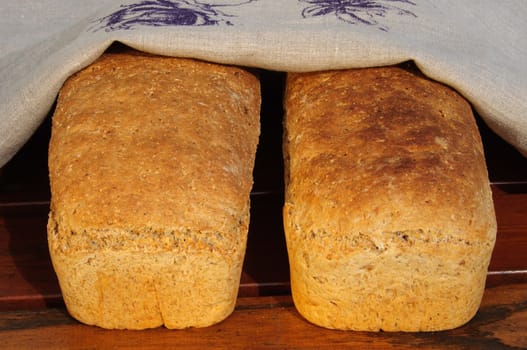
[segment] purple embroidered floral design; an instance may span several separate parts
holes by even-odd
[[[109,15],[97,20],[98,27],[93,31],[102,29],[109,31],[123,29],[132,29],[137,26],[195,26],[218,25],[222,24],[227,25],[232,25],[228,18],[233,16],[220,11],[219,8],[223,7],[243,5],[257,0],[244,0],[238,3],[224,4],[209,4],[200,2],[196,0],[144,0],[137,3],[125,5],[121,5],[120,9]]]
[[[342,21],[352,24],[363,24],[377,26],[380,30],[387,31],[387,27],[380,24],[377,20],[378,17],[384,17],[387,13],[392,12],[401,15],[408,15],[417,17],[414,13],[408,10],[391,4],[392,3],[400,3],[416,5],[413,1],[407,0],[298,0],[309,4],[302,12],[303,18],[323,16],[332,14]]]

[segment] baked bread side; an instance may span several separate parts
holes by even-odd
[[[69,79],[61,90],[53,120],[49,154],[49,166],[52,197],[48,228],[49,249],[67,308],[72,315],[82,322],[108,328],[142,329],[164,325],[169,328],[202,327],[221,321],[233,311],[238,290],[247,237],[253,164],[259,136],[260,87],[257,77],[242,69],[192,60],[148,55],[132,51],[107,54]]]
[[[480,136],[469,104],[453,90],[400,67],[375,68],[288,75],[285,102],[286,113],[284,143],[286,195],[284,209],[284,225],[290,264],[293,299],[299,312],[311,322],[329,328],[375,331],[429,331],[449,329],[462,325],[473,317],[480,304],[496,232],[496,222],[488,176]]]

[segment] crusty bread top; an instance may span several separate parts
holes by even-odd
[[[286,181],[288,185],[286,204],[294,213],[299,231],[312,236],[329,234],[352,240],[362,235],[377,235],[381,242],[383,233],[412,232],[412,239],[458,242],[462,244],[478,241],[493,240],[496,223],[481,140],[470,106],[462,97],[449,88],[399,67],[376,68],[288,75],[286,94],[286,131],[284,149],[286,160]]]
[[[53,121],[49,163],[52,194],[52,215],[63,229],[90,229],[165,230],[192,230],[231,233],[247,228],[248,197],[252,184],[252,170],[259,131],[259,109],[260,105],[259,82],[255,76],[242,69],[192,60],[155,56],[133,52],[104,54],[90,66],[71,77],[62,88]]]

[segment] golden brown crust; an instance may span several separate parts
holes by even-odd
[[[54,204],[60,206],[73,225],[90,228],[111,227],[144,228],[146,217],[152,227],[196,227],[231,232],[233,227],[238,227],[240,219],[236,214],[242,212],[248,199],[240,193],[247,193],[252,185],[252,168],[243,166],[254,157],[254,143],[258,136],[258,121],[255,117],[259,108],[258,94],[248,93],[258,90],[258,82],[253,76],[239,69],[194,61],[133,54],[105,55],[95,64],[75,75],[64,85],[53,121],[54,135],[50,147],[50,174],[65,173],[69,175],[51,179],[54,192]]]
[[[481,297],[487,267],[495,238],[496,223],[481,141],[469,104],[451,89],[398,67],[375,68],[289,75],[285,100],[286,116],[284,142],[287,187],[284,219],[290,257],[293,293],[297,306],[309,320],[328,327],[376,330],[426,330],[450,328],[465,322],[475,313]],[[393,283],[399,306],[383,291],[388,288]],[[454,313],[452,319],[445,319],[441,309]],[[457,312],[449,298],[457,298],[460,308]],[[421,314],[412,318],[406,314]],[[400,285],[405,278],[409,284]]]
[[[157,264],[157,258],[189,261],[201,253],[204,264],[217,259],[233,280],[228,288],[236,290],[244,252],[249,217],[249,194],[252,184],[252,172],[259,133],[259,82],[256,77],[242,69],[192,60],[155,56],[134,52],[104,54],[98,61],[70,78],[62,88],[54,117],[49,153],[49,162],[52,199],[49,228],[50,248],[59,279],[65,280],[84,271],[66,271],[64,265],[96,255],[99,282],[104,281],[104,259],[122,260],[121,255],[131,254],[145,261],[122,274],[143,274],[139,279],[153,281],[157,278],[147,266]],[[176,328],[203,324],[189,316],[189,323],[159,318],[159,301],[148,307],[157,310],[155,323],[177,324]],[[109,321],[100,325],[111,328],[141,328],[153,326]],[[233,302],[230,293],[215,290],[218,299],[226,298],[232,312]],[[129,311],[117,308],[112,311],[117,319]],[[110,278],[114,286],[121,277],[117,274]],[[159,268],[170,274],[169,262]],[[72,293],[82,293],[78,285],[70,288]],[[94,317],[86,323],[97,323],[102,316]],[[102,308],[100,304],[84,308]],[[63,292],[67,283],[61,281]],[[193,271],[178,271],[190,275]],[[77,297],[64,295],[67,300]],[[121,276],[123,281],[131,276]]]

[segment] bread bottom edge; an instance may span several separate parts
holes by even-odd
[[[339,256],[338,252],[328,250],[323,252],[307,247],[300,248],[298,242],[294,248],[289,241],[288,248],[290,259],[291,288],[294,304],[301,315],[312,323],[325,328],[345,330],[368,331],[402,331],[411,332],[436,331],[453,329],[463,325],[472,319],[478,310],[483,296],[488,266],[490,259],[491,246],[477,253],[468,246],[447,247],[432,249],[427,252],[412,253],[398,248],[389,248],[383,252],[364,249],[349,255]]]
[[[125,329],[138,330],[163,326],[169,329],[177,329],[206,327],[222,321],[233,312],[238,291],[241,273],[241,261],[233,266],[230,265],[231,259],[226,260],[220,256],[194,255],[176,255],[169,252],[153,253],[107,251],[70,257],[52,253],[52,262],[58,278],[65,304],[71,316],[83,323],[109,329]]]

